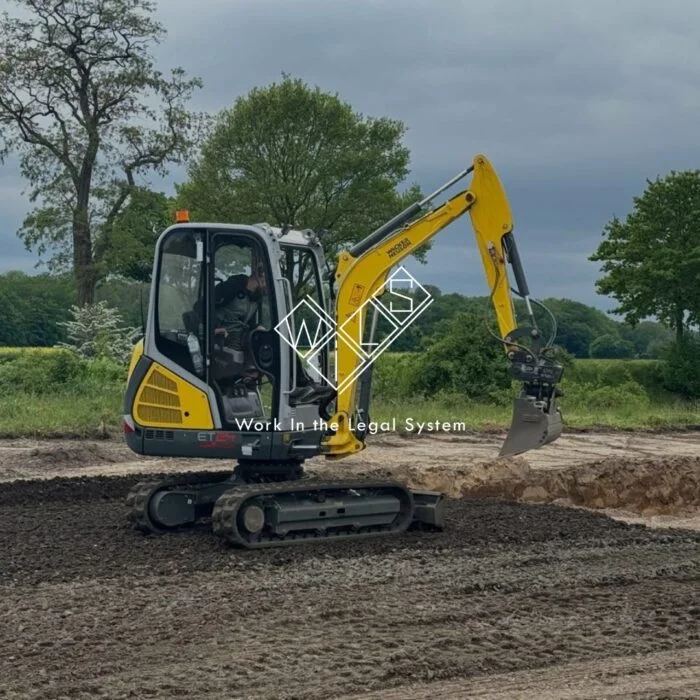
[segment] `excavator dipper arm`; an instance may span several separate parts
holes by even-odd
[[[336,354],[336,384],[338,388],[336,411],[329,423],[335,430],[323,442],[327,458],[338,459],[365,448],[363,437],[353,430],[351,418],[355,410],[358,388],[362,381],[357,376],[362,360],[355,348],[362,347],[369,302],[383,286],[391,269],[446,227],[465,214],[469,213],[506,355],[511,362],[511,376],[523,383],[523,394],[515,400],[511,429],[501,451],[502,456],[520,453],[555,440],[561,433],[561,417],[555,401],[558,391],[555,387],[562,374],[562,368],[540,350],[540,336],[534,320],[529,292],[513,235],[513,221],[506,193],[495,170],[484,155],[476,155],[472,165],[422,201],[417,202],[348,251],[341,253],[335,273],[338,288],[336,300],[336,321],[338,332]],[[531,326],[518,328],[507,267],[510,262],[519,293],[525,301]],[[413,218],[428,207],[438,195],[470,173],[473,178],[470,186],[418,218]],[[361,402],[369,402],[369,393],[366,385],[361,393]],[[534,343],[534,347],[524,346],[524,336]]]

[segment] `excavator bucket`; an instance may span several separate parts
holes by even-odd
[[[518,397],[514,400],[513,415],[509,432],[499,454],[502,457],[514,456],[550,443],[556,440],[561,435],[563,425],[560,411],[552,403],[549,413],[537,402],[529,398]]]

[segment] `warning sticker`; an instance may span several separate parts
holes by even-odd
[[[362,285],[354,284],[349,301],[351,305],[356,307],[359,306],[362,300],[365,287]]]

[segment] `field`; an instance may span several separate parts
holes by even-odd
[[[67,353],[48,349],[0,348],[0,390],[3,396],[3,410],[0,414],[0,437],[101,437],[121,431],[124,369],[97,360],[87,367],[78,363]],[[635,360],[577,360],[573,368],[567,370],[562,385],[565,394],[560,403],[568,430],[615,429],[667,430],[700,427],[700,402],[685,400],[664,391],[660,386],[658,365],[655,361]],[[402,353],[386,353],[377,360],[374,378],[371,418],[378,423],[396,420],[399,425],[404,425],[406,416],[421,422],[461,422],[469,429],[482,430],[504,429],[510,424],[511,402],[516,390],[501,392],[491,400],[471,400],[463,395],[438,395],[427,398],[407,394],[402,384]]]
[[[516,459],[496,459],[510,417],[507,402],[478,403],[447,395],[424,400],[379,391],[373,406],[373,420],[464,421],[460,432],[381,433],[368,437],[368,449],[338,464],[312,459],[306,471],[327,476],[349,473],[398,478],[412,487],[441,490],[448,495],[448,523],[445,533],[418,533],[351,544],[318,542],[299,549],[241,552],[215,542],[206,527],[162,537],[145,537],[126,528],[124,498],[130,487],[144,476],[212,468],[210,461],[142,458],[128,452],[119,435],[122,384],[119,372],[98,363],[87,369],[53,353],[0,352],[0,384],[4,389],[0,452],[0,698],[233,698],[417,700],[423,698],[700,698],[700,450],[698,407],[661,392],[651,363],[581,362],[567,380],[566,433],[555,443]],[[227,462],[214,462],[214,468],[231,469]]]

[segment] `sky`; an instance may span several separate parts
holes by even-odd
[[[283,71],[339,95],[365,116],[399,118],[407,127],[405,142],[411,152],[411,171],[406,184],[417,182],[425,192],[432,191],[483,153],[492,161],[507,191],[515,222],[515,234],[533,297],[565,297],[611,311],[616,302],[595,292],[600,265],[587,260],[600,243],[604,225],[615,215],[625,217],[650,178],[700,166],[699,116],[700,106],[700,3],[695,0],[589,0],[585,2],[493,0],[485,4],[466,0],[293,0],[170,0],[160,0],[158,16],[169,34],[154,50],[159,68],[166,71],[177,64],[205,81],[191,103],[192,109],[217,113],[253,87],[280,80]],[[488,294],[469,219],[465,216],[435,237],[426,265],[409,263],[405,266],[423,283],[437,285],[442,291],[476,295]],[[33,270],[37,255],[26,251],[15,233],[30,208],[16,161],[9,159],[0,169],[0,272],[13,269]],[[169,193],[186,176],[182,167],[154,186]]]

